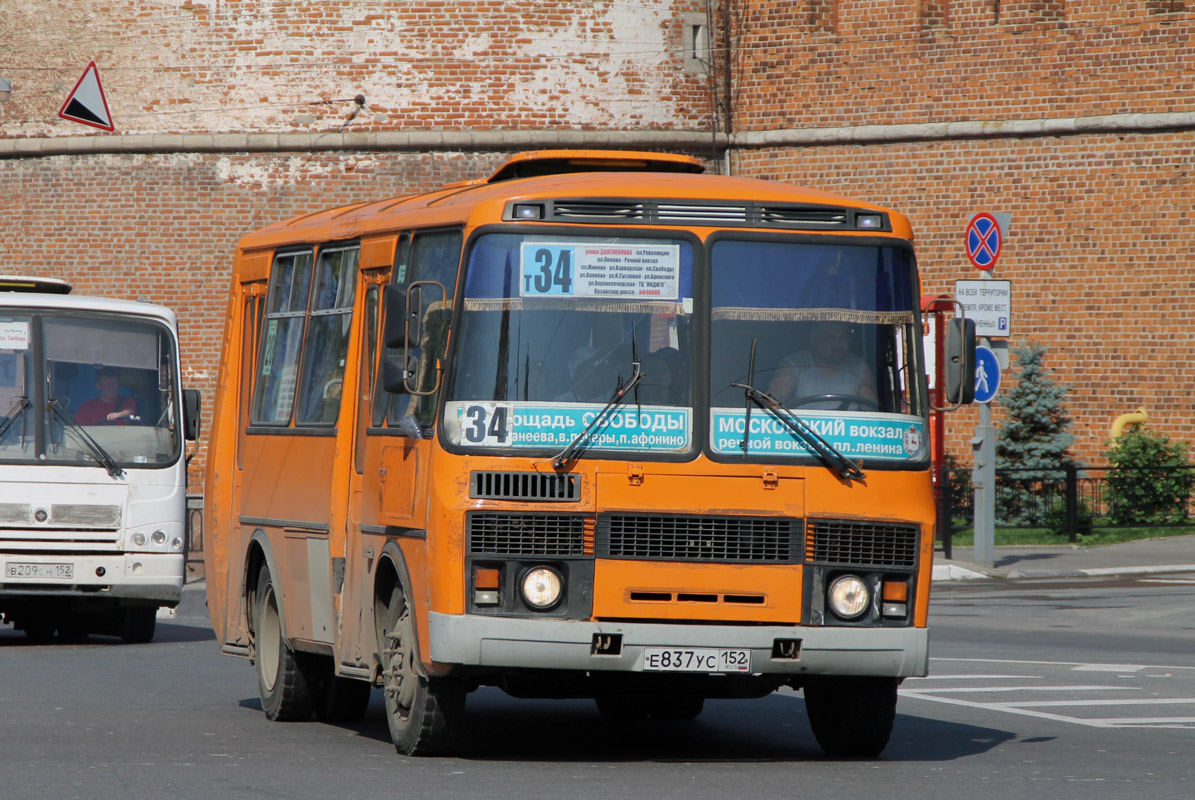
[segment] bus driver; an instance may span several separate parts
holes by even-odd
[[[136,402],[131,396],[121,395],[118,376],[115,370],[109,367],[103,367],[96,372],[96,385],[100,396],[82,404],[75,415],[76,422],[81,425],[118,424],[128,424],[136,413]]]
[[[784,404],[798,407],[832,409],[878,408],[878,398],[873,377],[864,360],[850,352],[851,326],[844,322],[822,322],[813,327],[809,334],[809,347],[782,359],[769,385],[768,393]],[[854,397],[857,402],[847,402]]]

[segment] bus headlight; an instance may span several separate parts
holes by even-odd
[[[561,598],[564,583],[561,574],[555,569],[548,567],[537,567],[526,571],[521,583],[521,589],[524,601],[533,609],[541,611],[548,610],[557,605]]]
[[[137,547],[143,547],[146,542],[146,538],[144,533],[138,532],[133,534],[132,539],[132,543]]]
[[[859,617],[866,612],[870,605],[871,599],[870,593],[865,583],[859,577],[852,575],[844,575],[834,580],[830,585],[827,595],[828,603],[832,612],[837,616],[845,620],[851,620]]]
[[[159,546],[164,544],[166,540],[166,535],[164,531],[160,530],[155,530],[151,535],[151,539],[154,544]]]

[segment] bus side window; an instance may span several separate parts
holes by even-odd
[[[292,414],[311,279],[312,251],[281,254],[275,257],[267,298],[267,312],[264,318],[263,338],[260,345],[251,422],[255,424],[287,425]]]
[[[296,424],[335,424],[339,412],[346,357],[351,326],[359,250],[355,246],[350,248],[324,249],[320,254],[315,286],[303,348],[303,366]]]
[[[372,382],[377,356],[379,332],[378,326],[380,295],[380,285],[375,283],[367,287],[365,299],[365,314],[363,344],[363,350],[360,361],[357,418],[357,428],[354,440],[354,466],[358,474],[363,473],[365,435],[370,413],[370,404],[374,389]]]
[[[410,263],[402,282],[433,281],[444,286],[446,295],[442,300],[435,298],[432,305],[443,311],[451,309],[460,261],[463,236],[461,230],[445,231],[415,235],[411,249]],[[424,325],[424,338],[428,346],[424,347],[424,341],[410,343],[410,354],[419,362],[416,371],[419,390],[433,389],[436,374],[435,365],[444,358],[448,330],[443,324]],[[438,396],[437,392],[426,396],[392,395],[386,419],[390,427],[406,429],[410,422],[404,423],[404,417],[411,417],[420,428],[429,427],[433,422]]]
[[[381,388],[381,377],[379,371],[374,382],[374,392],[371,419],[372,427],[380,427],[390,415],[394,418],[400,418],[409,398],[389,394]],[[404,233],[399,239],[396,248],[393,269],[391,275],[391,283],[399,284],[405,282],[408,266],[408,259],[410,247],[410,236]],[[400,355],[401,351],[391,348],[385,348],[382,357]],[[375,326],[375,339],[380,337],[379,326]],[[377,359],[377,370],[381,368],[381,359]],[[394,408],[401,402],[401,408]]]

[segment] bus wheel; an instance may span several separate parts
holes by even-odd
[[[895,678],[834,676],[810,678],[806,681],[803,690],[807,714],[814,734],[819,744],[828,755],[843,757],[873,757],[879,755],[887,745],[894,724],[897,696],[897,682]]]
[[[411,756],[441,755],[448,751],[453,731],[463,712],[464,694],[461,688],[450,681],[431,679],[421,673],[417,663],[414,617],[401,587],[396,584],[391,593],[383,626],[381,661],[386,714],[391,737],[397,752]]]
[[[320,721],[328,723],[347,723],[358,722],[364,717],[370,700],[372,687],[369,682],[335,675],[334,668],[330,659],[321,659],[319,661],[319,674],[315,686],[315,715]]]
[[[702,713],[704,706],[704,696],[692,694],[678,694],[676,695],[666,695],[655,698],[651,703],[650,708],[651,714],[655,719],[684,721],[693,720]]]
[[[313,702],[308,673],[299,655],[292,651],[283,638],[277,596],[267,567],[263,566],[260,571],[255,592],[254,636],[256,647],[256,671],[262,707],[268,719],[279,721],[304,721],[311,717]]]
[[[123,610],[120,632],[121,641],[126,644],[146,643],[152,640],[155,632],[156,622],[156,607],[134,607]]]

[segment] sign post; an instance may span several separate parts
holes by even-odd
[[[976,562],[989,568],[994,566],[995,476],[995,430],[991,420],[990,403],[999,387],[1000,365],[994,353],[988,346],[987,336],[1008,336],[1011,325],[1011,282],[993,280],[990,273],[1002,253],[1009,215],[982,212],[973,216],[967,225],[965,240],[967,256],[972,265],[983,272],[983,281],[958,281],[956,290],[969,315],[976,319],[980,344],[976,353],[976,401],[980,403],[980,419],[971,443],[973,448],[974,530],[974,557]],[[979,324],[980,319],[985,323],[981,331]]]

